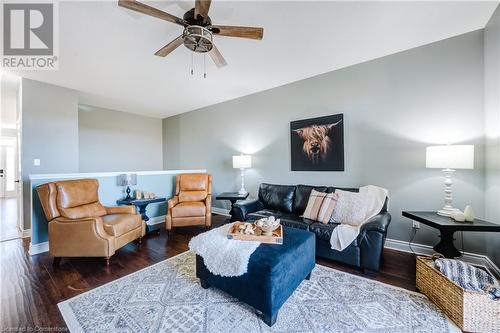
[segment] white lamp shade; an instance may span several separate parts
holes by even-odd
[[[474,169],[474,145],[441,145],[439,146],[431,146],[426,148],[426,168],[453,169]]]
[[[251,168],[251,155],[236,155],[232,157],[233,164],[233,168],[241,169],[244,168]]]

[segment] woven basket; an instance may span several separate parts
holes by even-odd
[[[434,303],[460,328],[465,331],[474,332],[491,332],[500,333],[500,300],[495,301],[489,298],[486,293],[467,291],[462,288],[450,280],[438,270],[434,268],[432,259],[425,257],[417,257],[416,264],[416,287]]]

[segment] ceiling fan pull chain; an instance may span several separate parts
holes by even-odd
[[[194,59],[193,61],[194,53],[191,53],[191,75],[195,74],[194,73],[193,67]]]
[[[204,68],[204,78],[206,79],[207,76],[206,71],[206,53],[203,54]]]

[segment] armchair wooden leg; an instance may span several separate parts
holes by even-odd
[[[54,257],[53,260],[53,266],[59,266],[61,262],[61,259],[63,258],[59,257]]]
[[[110,264],[110,257],[105,257],[105,263],[108,268]]]

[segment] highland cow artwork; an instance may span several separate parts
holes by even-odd
[[[291,136],[291,171],[344,171],[344,153],[343,130],[343,113],[334,115],[302,120],[290,122]]]

